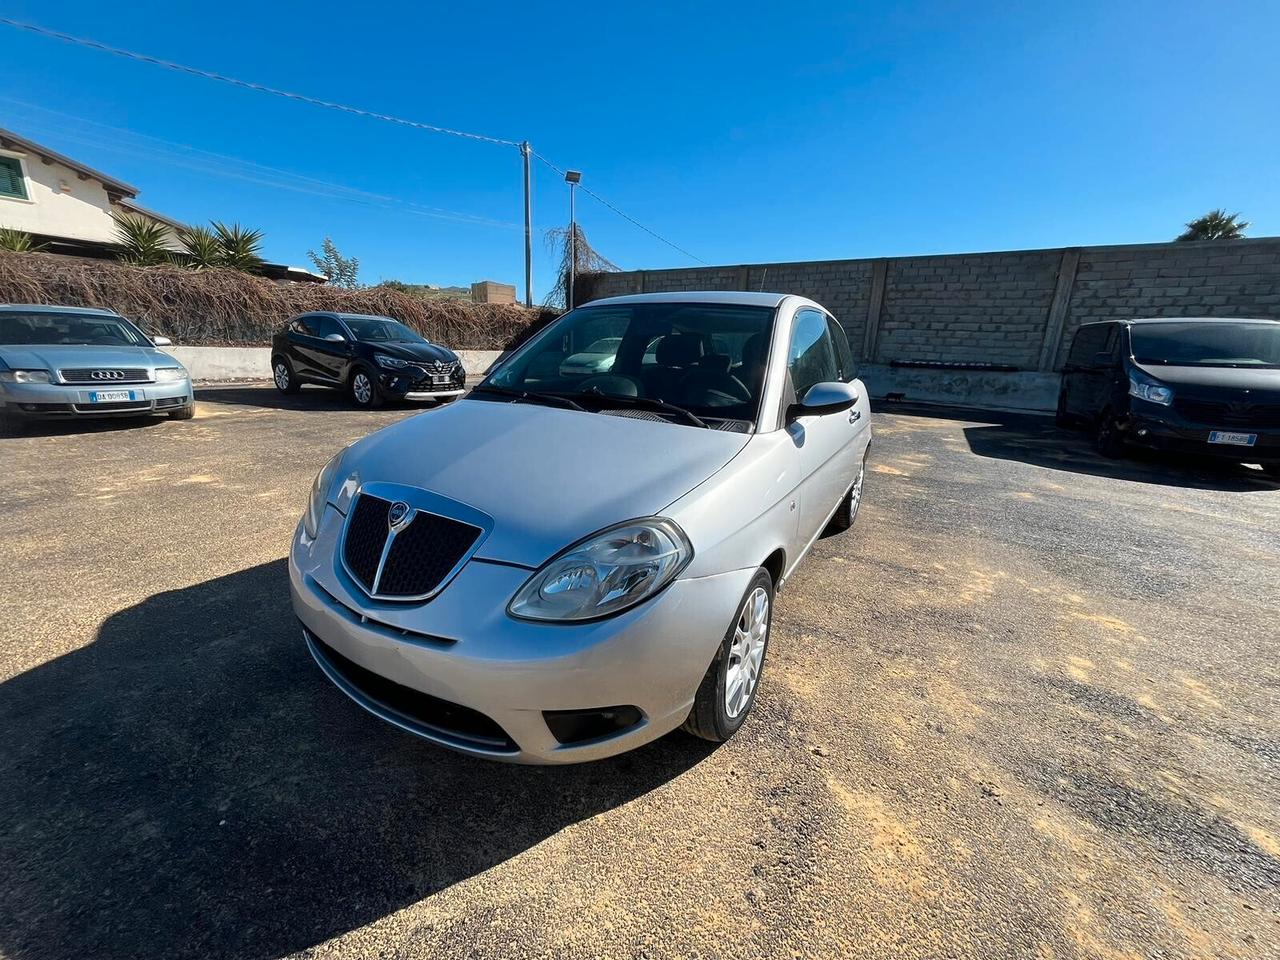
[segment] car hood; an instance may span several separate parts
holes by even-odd
[[[0,360],[10,368],[21,369],[58,369],[64,367],[129,367],[165,365],[177,365],[177,361],[156,348],[144,346],[54,345],[0,345]]]
[[[1280,394],[1280,370],[1272,369],[1166,365],[1160,364],[1139,364],[1135,362],[1134,366],[1154,378],[1175,388],[1185,388],[1187,393],[1198,394],[1225,391],[1246,391],[1257,394]]]
[[[454,352],[440,345],[428,343],[386,342],[365,341],[364,345],[374,351],[413,361],[428,362],[451,362],[458,359]]]
[[[682,425],[518,403],[465,400],[411,417],[365,438],[352,447],[343,467],[344,476],[357,471],[361,482],[386,481],[419,487],[477,508],[494,518],[494,528],[475,556],[534,567],[581,538],[617,522],[656,514],[719,470],[744,447],[750,435]]]

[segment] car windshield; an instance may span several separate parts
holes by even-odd
[[[0,311],[0,344],[15,345],[89,345],[112,346],[152,346],[147,337],[131,323],[122,318],[90,314],[37,311]]]
[[[654,302],[645,303],[589,305],[570,312],[546,328],[480,385],[530,394],[570,395],[586,406],[614,410],[625,408],[647,416],[692,413],[698,419],[755,421],[758,414],[775,311],[772,307],[734,304]]]
[[[402,323],[388,318],[349,318],[344,318],[345,323],[357,340],[373,342],[400,342],[423,343],[428,342],[424,338]]]
[[[1134,359],[1139,363],[1158,365],[1280,368],[1280,323],[1246,323],[1210,320],[1202,322],[1135,324],[1130,328]]]

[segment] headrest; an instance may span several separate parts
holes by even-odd
[[[727,354],[708,354],[696,360],[696,365],[700,368],[716,372],[727,373],[730,367],[731,361],[731,357]]]
[[[692,333],[678,333],[665,335],[657,345],[655,356],[657,363],[662,366],[673,367],[683,367],[692,365],[703,353],[703,340],[701,335]]]

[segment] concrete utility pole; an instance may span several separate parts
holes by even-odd
[[[525,305],[529,308],[533,307],[532,278],[532,218],[531,195],[531,147],[528,141],[523,141],[520,145],[523,162],[524,200],[525,267]]]
[[[568,287],[566,293],[566,305],[568,310],[572,310],[575,306],[574,299],[576,280],[576,187],[581,181],[582,175],[580,171],[569,170],[565,174],[565,181],[570,185],[570,206],[571,218],[570,222],[569,263],[569,270]]]

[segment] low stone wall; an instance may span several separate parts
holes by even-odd
[[[210,381],[252,379],[271,379],[270,347],[221,347],[171,346],[162,349],[186,367],[195,381]],[[500,355],[500,351],[492,350],[456,350],[469,377],[482,375]]]

